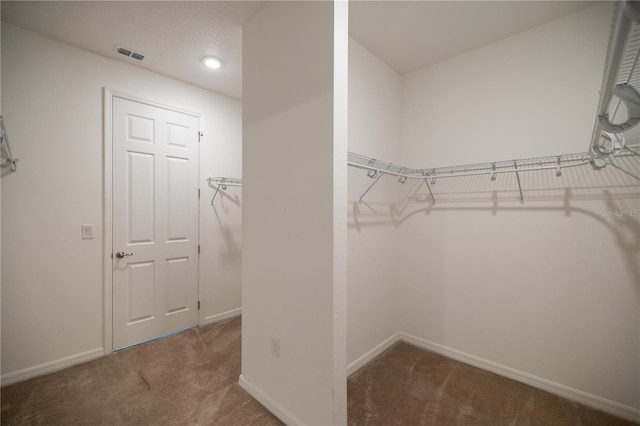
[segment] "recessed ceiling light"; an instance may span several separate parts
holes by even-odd
[[[222,61],[219,59],[215,57],[211,56],[206,56],[201,59],[201,62],[206,66],[213,69],[217,69],[222,67]]]

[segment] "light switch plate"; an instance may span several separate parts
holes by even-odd
[[[94,237],[94,225],[92,224],[83,224],[82,227],[82,239],[93,239]]]

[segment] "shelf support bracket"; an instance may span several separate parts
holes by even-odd
[[[222,186],[222,189],[226,189],[226,185],[225,185],[221,183],[219,184],[218,184],[215,192],[211,200],[211,204],[212,206],[214,205],[214,201],[217,195],[221,188]]]
[[[524,204],[524,199],[521,184],[520,178],[517,166],[517,163],[514,159],[514,167],[518,185],[519,190],[520,194],[520,204]]]
[[[432,200],[432,204],[435,205],[436,203],[436,201],[432,191],[429,184],[427,172],[423,172],[424,177],[425,175],[424,181],[428,189],[430,196]]]
[[[358,203],[359,204],[361,204],[364,197],[372,188],[380,179],[383,175],[382,173],[378,173],[378,175],[375,179],[371,184],[364,192],[360,197]]]

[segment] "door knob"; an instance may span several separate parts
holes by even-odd
[[[134,254],[132,253],[127,253],[120,251],[115,254],[116,258],[123,258],[128,256],[132,256]]]

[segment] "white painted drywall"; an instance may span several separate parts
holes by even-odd
[[[349,2],[344,0],[333,1],[333,141],[333,183],[332,187],[333,197],[333,314],[333,373],[332,377],[333,415],[333,424],[347,424],[347,284],[348,280],[347,265],[347,209],[348,175],[346,166],[349,136],[348,132],[349,124],[348,116],[349,88]]]
[[[347,59],[346,6],[327,2],[269,2],[245,23],[243,37],[243,181],[244,185],[242,287],[243,318],[242,331],[242,369],[241,384],[285,422],[303,424],[346,424],[346,323],[345,314],[346,272],[344,262],[346,239],[346,99]],[[271,354],[271,337],[279,339],[279,358]]]
[[[201,301],[200,324],[218,321],[230,315],[239,314],[241,307],[242,210],[242,187],[227,186],[227,190],[220,190],[212,202],[217,187],[206,182],[207,177],[219,177],[242,178],[242,108],[240,102],[225,104],[230,100],[213,94],[215,102],[206,102],[208,109],[217,104],[221,106],[207,113],[207,117],[201,118],[201,125],[212,117],[216,118],[203,131],[204,135],[200,148],[200,180],[201,190],[200,213],[200,240],[201,248],[200,263]]]
[[[103,309],[103,87],[161,103],[202,113],[201,126],[204,136],[201,146],[200,179],[202,194],[200,217],[201,253],[200,279],[204,286],[200,320],[240,308],[240,208],[228,199],[216,201],[217,217],[209,202],[214,190],[206,187],[206,176],[241,176],[241,102],[63,44],[3,22],[2,27],[2,110],[10,129],[14,152],[20,159],[19,171],[3,178],[2,205],[2,375],[19,379],[21,372],[34,371],[102,348],[104,340]],[[95,239],[82,241],[80,230],[83,223],[95,223]],[[234,197],[240,190],[230,190],[228,194]]]
[[[607,400],[629,412],[640,407],[639,379],[639,233],[638,217],[611,215],[611,211],[640,212],[638,184],[614,170],[600,173],[588,169],[566,170],[558,181],[553,173],[522,176],[526,202],[522,207],[512,196],[518,191],[513,177],[498,177],[499,185],[512,185],[508,200],[498,197],[497,208],[491,202],[493,188],[486,177],[436,183],[435,192],[469,191],[455,200],[442,199],[433,209],[428,203],[414,207],[401,226],[404,293],[400,330],[419,338]],[[601,4],[403,77],[402,130],[402,161],[410,166],[431,167],[587,151],[595,115],[607,44],[612,4]]]
[[[349,167],[348,220],[348,363],[352,364],[381,342],[398,332],[400,259],[400,234],[391,211],[400,197],[397,192],[401,189],[396,179],[388,176],[382,178],[365,197],[360,204],[359,199],[362,194],[373,182],[363,170]],[[349,48],[349,150],[355,153],[394,162],[400,162],[400,75],[351,38]]]
[[[593,124],[584,118],[593,116],[593,110],[598,101],[600,83],[603,71],[603,52],[608,40],[607,6],[601,5],[519,34],[404,76],[403,81],[403,157],[411,160],[424,159],[429,163],[418,167],[432,167],[579,152],[586,150],[583,140],[589,140]]]

